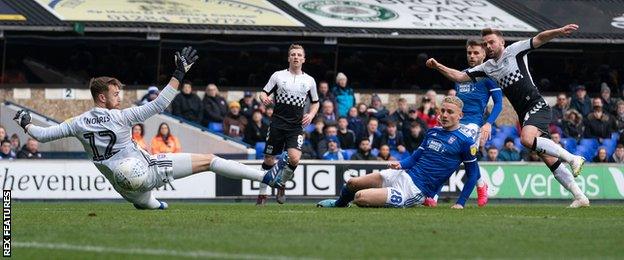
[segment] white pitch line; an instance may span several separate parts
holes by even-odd
[[[206,258],[235,259],[282,259],[286,260],[295,259],[317,259],[315,258],[305,258],[281,256],[242,254],[215,252],[201,250],[193,251],[183,251],[164,249],[151,249],[121,248],[85,245],[76,245],[61,243],[22,242],[14,242],[12,245],[16,247],[29,248],[49,249],[56,250],[81,251],[86,252],[109,253],[140,255],[170,256],[177,257]]]

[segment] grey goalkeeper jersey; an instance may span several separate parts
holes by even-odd
[[[116,158],[121,158],[127,156],[143,156],[137,148],[131,138],[132,125],[143,122],[150,117],[164,111],[169,105],[178,91],[168,85],[163,90],[155,100],[144,105],[121,110],[117,109],[109,109],[96,107],[78,116],[69,119],[58,125],[45,128],[33,125],[28,128],[28,133],[33,137],[41,142],[46,142],[62,138],[74,136],[81,142],[85,150],[96,164],[114,165],[112,161]],[[124,156],[114,156],[117,154],[124,154]]]

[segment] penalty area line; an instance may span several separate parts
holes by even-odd
[[[14,242],[12,245],[17,248],[31,248],[56,250],[79,251],[86,252],[109,253],[123,254],[140,255],[170,256],[177,257],[202,258],[240,259],[294,259],[317,259],[315,258],[310,258],[292,257],[273,255],[263,255],[243,254],[216,252],[201,250],[182,251],[166,249],[152,248],[153,249],[145,248],[122,248],[87,245],[77,245],[61,243],[24,242]]]

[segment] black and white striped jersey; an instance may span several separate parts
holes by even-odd
[[[271,125],[273,127],[284,129],[301,129],[304,110],[308,96],[312,103],[318,102],[319,98],[317,93],[315,80],[305,72],[300,75],[293,74],[287,69],[274,72],[263,90],[267,95],[274,94],[275,105]]]
[[[506,47],[500,60],[490,59],[482,64],[466,70],[468,75],[474,82],[479,77],[489,77],[495,80],[501,88],[518,114],[522,115],[537,103],[543,100],[543,99],[533,81],[528,68],[527,53],[534,49],[532,42],[532,38],[525,40],[516,42]]]

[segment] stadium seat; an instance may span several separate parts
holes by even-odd
[[[223,124],[221,123],[212,122],[208,124],[208,129],[214,132],[223,133]]]
[[[506,134],[506,136],[518,137],[519,135],[518,131],[516,127],[511,125],[503,125],[505,126],[500,126],[500,131]]]
[[[357,150],[355,149],[346,149],[342,150],[346,153],[347,157],[348,158],[344,158],[347,159],[347,160],[351,158],[351,156],[357,152]]]
[[[495,137],[497,138],[495,138],[491,140],[492,145],[493,145],[499,150],[503,148],[504,144],[504,142],[505,138]]]
[[[579,144],[585,146],[589,148],[596,149],[599,145],[599,143],[597,139],[593,138],[583,138],[585,139],[581,139]]]
[[[266,145],[266,143],[264,142],[257,142],[255,146],[256,154],[256,159],[263,159],[264,157],[264,149]]]
[[[611,135],[611,139],[618,141],[619,137],[620,134],[617,132],[613,132]]]
[[[602,145],[602,146],[606,148],[608,157],[609,156],[611,156],[615,150],[617,145],[617,140],[609,139],[604,139]]]
[[[377,155],[378,157],[379,150],[376,148],[374,148],[371,150],[371,154],[376,157]]]
[[[514,144],[516,148],[517,149],[519,150],[517,151],[522,151],[526,148],[522,145],[521,140],[521,138],[520,137],[516,137],[515,139],[514,137]]]
[[[315,129],[315,124],[310,124],[304,128],[304,130],[306,133],[310,133],[314,131]]]
[[[577,139],[571,138],[563,138],[562,137],[561,142],[563,145],[564,149],[565,149],[571,153],[574,153],[576,150],[577,145],[576,140]]]

